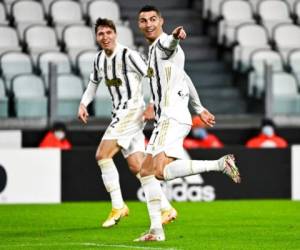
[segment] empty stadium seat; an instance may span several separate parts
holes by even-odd
[[[300,48],[300,27],[296,25],[290,24],[281,24],[277,26],[276,26],[274,30],[273,39],[275,43],[277,49],[283,57],[286,63],[287,61],[287,57],[289,52],[293,50],[293,49]]]
[[[238,45],[234,47],[233,56],[233,69],[242,72],[248,71],[250,64],[250,56],[252,52],[258,49],[263,48],[270,48],[270,45],[268,43],[267,31],[264,27],[254,24],[242,24],[237,27],[235,35],[235,40],[237,41]]]
[[[10,51],[21,51],[22,48],[20,47],[19,42],[18,36],[16,31],[14,28],[6,26],[0,26],[0,55],[5,52]]]
[[[55,51],[49,51],[47,52],[41,53],[38,57],[37,61],[38,67],[44,79],[47,89],[49,86],[49,64],[52,63],[56,65],[57,74],[70,73],[72,72],[71,64],[70,60],[67,54],[61,52]]]
[[[11,79],[17,75],[22,74],[29,73],[33,73],[33,66],[32,61],[29,55],[22,52],[18,52],[11,51],[4,53],[0,58],[0,66],[2,73],[2,74],[5,79],[6,85],[9,92],[11,91]]]
[[[53,28],[47,26],[39,25],[35,25],[28,27],[25,31],[25,41],[27,45],[27,48],[32,57],[34,61],[34,63],[37,63],[37,58],[40,53],[48,51],[59,51],[60,49],[58,43],[56,34]]]
[[[95,50],[96,53],[97,47],[95,41],[94,35],[91,28],[83,25],[72,25],[66,27],[63,32],[63,42],[64,40],[66,50],[70,57],[72,63],[73,63],[74,66],[76,62],[76,58],[79,53],[85,50]]]
[[[102,18],[108,18],[110,19],[116,24],[121,22],[120,12],[120,8],[118,4],[116,2],[112,1],[103,1],[105,0],[100,1],[94,0],[95,1],[90,1],[88,5],[88,9],[87,14],[90,20],[90,23],[93,24],[95,23],[97,18],[101,17]]]
[[[58,36],[58,39],[61,40],[62,36],[62,32],[64,28],[68,25],[73,24],[84,24],[83,14],[81,8],[80,3],[70,0],[57,0],[53,2],[52,2],[50,6],[50,15]]]
[[[297,19],[297,23],[300,24],[300,0],[296,1],[298,2],[295,2],[294,7],[294,13]]]
[[[83,86],[82,79],[79,77],[75,75],[71,74],[61,74],[57,76],[57,115],[60,117],[65,117],[76,118],[79,104],[83,93]]]
[[[135,49],[134,39],[132,30],[128,26],[118,24],[120,25],[116,25],[117,37],[118,42],[119,42],[125,46],[129,47],[130,48]]]
[[[45,25],[46,23],[45,16],[42,5],[38,1],[28,0],[18,0],[12,3],[12,15],[20,37],[23,41],[24,35],[24,30],[28,27],[34,24],[41,24]]]
[[[237,26],[244,23],[254,23],[253,14],[251,6],[248,2],[241,0],[229,0],[231,1],[226,1],[222,3],[221,8],[221,14],[224,19],[219,22],[218,37],[218,43],[226,46],[227,47],[231,46],[234,41],[234,32]]]
[[[208,0],[208,9],[207,13],[208,18],[211,22],[215,22],[221,15],[221,5],[224,0]]]
[[[251,54],[250,58],[250,62],[252,70],[252,71],[248,76],[248,95],[252,97],[259,98],[261,98],[263,93],[265,92],[265,69],[266,65],[271,66],[272,68],[272,72],[282,72],[284,69],[283,60],[279,53],[278,52],[266,49],[258,49]]]
[[[277,0],[264,0],[259,3],[258,10],[258,15],[260,16],[262,25],[265,26],[268,31],[268,34],[271,39],[272,36],[273,28],[277,25],[283,23],[292,23],[292,19],[290,17],[290,11],[287,3],[283,1]]]
[[[273,73],[272,77],[273,85],[273,110],[275,114],[291,114],[300,113],[300,96],[298,92],[298,87],[299,87],[295,78],[292,74],[284,73]]]
[[[47,117],[47,99],[45,95],[45,91],[44,84],[42,78],[32,74],[25,74],[23,75],[18,75],[12,79],[12,85],[14,97],[14,106],[17,117]]]
[[[1,1],[0,3],[0,25],[7,25],[9,22],[7,18],[6,10],[4,5]]]
[[[7,98],[5,90],[5,86],[4,82],[2,78],[0,78],[0,117],[8,117],[8,98]]]
[[[76,59],[76,67],[78,71],[84,82],[84,84],[86,87],[89,81],[91,72],[93,68],[93,64],[96,54],[94,50],[88,50],[84,51],[81,51],[83,52],[79,53]]]
[[[291,71],[295,76],[299,84],[300,82],[300,49],[295,49],[297,50],[292,50],[288,55],[288,64],[291,70]]]

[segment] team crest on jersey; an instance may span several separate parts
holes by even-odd
[[[122,80],[120,78],[116,78],[110,79],[106,78],[106,84],[107,86],[111,86],[118,87],[122,85]]]
[[[152,67],[148,67],[147,72],[147,77],[152,78],[154,75],[154,69]]]

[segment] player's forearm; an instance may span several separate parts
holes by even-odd
[[[91,103],[94,98],[94,97],[96,93],[97,88],[97,84],[94,83],[90,81],[83,95],[80,103],[84,105],[86,107]]]
[[[190,96],[189,102],[191,106],[196,114],[200,114],[205,109],[201,103],[199,96],[195,88],[193,83],[188,75],[185,72],[185,76],[186,80],[189,90],[189,98]]]

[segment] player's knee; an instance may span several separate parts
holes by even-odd
[[[99,151],[101,152],[97,152],[95,157],[96,159],[96,161],[103,160],[103,159],[107,159],[111,158],[109,155],[104,152],[103,152]]]
[[[135,175],[140,172],[140,164],[135,163],[131,163],[129,166],[130,171]]]
[[[156,166],[155,175],[156,178],[160,180],[164,180],[163,169],[164,169],[164,165],[158,165],[160,166]]]

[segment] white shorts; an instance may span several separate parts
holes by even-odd
[[[133,108],[131,109],[120,110],[113,118],[110,124],[103,135],[102,140],[117,140],[118,145],[122,147],[122,155],[126,158],[133,153],[138,152],[145,152],[145,138],[143,133],[144,123],[143,118],[143,114],[144,108]]]
[[[159,123],[153,131],[150,139],[146,149],[146,153],[151,154],[153,157],[162,152],[163,152],[169,157],[180,159],[185,159],[185,152],[183,146],[183,141],[185,137],[190,133],[191,125],[180,123],[176,120],[168,118]]]

